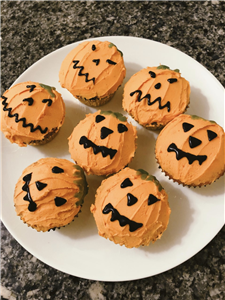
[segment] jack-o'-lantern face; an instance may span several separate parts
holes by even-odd
[[[61,127],[64,120],[64,114],[65,110],[63,101],[60,94],[55,91],[55,88],[43,84],[32,82],[24,82],[11,87],[10,89],[6,91],[2,97],[2,126],[5,131],[10,131],[11,135],[22,135],[36,139],[41,139],[55,128]]]
[[[107,41],[101,42],[103,41],[86,41],[81,43],[70,52],[65,58],[62,63],[59,74],[59,80],[62,87],[66,88],[75,96],[79,98],[80,97],[91,100],[93,102],[98,98],[105,98],[109,94],[113,94],[121,84],[125,76],[126,70],[124,64],[122,51],[121,53],[114,44]]]
[[[39,175],[40,169],[30,173],[24,175],[22,179],[23,179],[24,184],[21,189],[27,194],[23,198],[23,200],[28,202],[28,210],[33,213],[38,208],[37,203],[49,200],[48,204],[52,203],[53,207],[59,207],[65,205],[69,201],[71,196],[75,197],[74,191],[77,190],[77,196],[80,191],[78,185],[76,186],[74,185],[78,183],[78,179],[80,176],[80,181],[84,180],[83,170],[78,166],[74,165],[77,171],[72,174],[70,170],[60,167],[56,165],[52,166],[49,164],[42,174]],[[66,197],[66,192],[61,190],[69,188],[69,187],[74,189],[71,195],[68,193]],[[79,174],[78,178],[74,178]],[[38,181],[38,176],[41,178]]]
[[[98,175],[97,169],[99,169],[100,173],[109,167],[121,169],[129,162],[134,153],[136,147],[135,143],[136,135],[136,129],[126,121],[126,117],[118,113],[113,113],[109,111],[105,112],[99,111],[93,114],[90,114],[76,126],[73,132],[69,138],[69,148],[72,158],[88,172],[89,172],[88,167],[94,173]]]
[[[157,126],[159,128],[164,126],[177,115],[184,112],[188,105],[189,101],[190,87],[188,81],[183,78],[178,70],[170,70],[168,66],[161,65],[158,67],[147,67],[134,74],[125,85],[123,99],[123,108],[137,121],[142,125],[146,127],[152,127]]]
[[[212,121],[205,120],[197,116],[181,115],[176,118],[164,128],[158,137],[156,145],[156,156],[163,170],[170,175],[175,170],[177,170],[175,179],[182,182],[186,180],[190,177],[191,181],[194,177],[201,176],[203,173],[208,172],[215,167],[214,173],[217,168],[217,161],[221,160],[222,163],[221,170],[224,169],[224,133],[222,127]]]
[[[140,169],[137,171],[127,167],[119,172],[104,180],[96,192],[95,204],[91,206],[91,210],[94,216],[98,229],[99,235],[108,238],[116,243],[123,245],[129,248],[136,247],[140,245],[148,245],[151,241],[153,242],[160,237],[167,226],[169,221],[170,211],[167,194],[155,177]]]
[[[155,204],[160,200],[159,193],[157,187],[155,189],[153,188],[156,182],[161,192],[162,188],[158,182],[155,177],[149,175],[147,183],[144,188],[139,186],[143,185],[142,178],[132,178],[126,177],[118,186],[114,188],[111,195],[109,195],[106,202],[109,201],[103,208],[102,213],[106,215],[110,214],[110,222],[118,221],[117,226],[125,227],[126,225],[130,233],[134,232],[143,226],[144,220],[135,216],[136,212],[139,216],[148,215],[148,211],[159,210],[159,205]],[[117,191],[119,196],[115,196]],[[141,190],[141,193],[138,191]],[[146,177],[148,176],[146,173]]]
[[[14,194],[14,203],[17,214],[27,223],[34,228],[39,227],[43,232],[48,223],[50,228],[54,228],[56,224],[67,225],[79,211],[83,203],[83,199],[87,193],[88,188],[85,176],[83,171],[80,167],[65,159],[49,158],[42,158],[25,169],[22,174],[17,183]]]

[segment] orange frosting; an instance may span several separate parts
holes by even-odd
[[[126,72],[122,54],[115,45],[107,41],[103,42],[99,41],[86,41],[81,43],[69,53],[63,61],[61,67],[59,74],[59,80],[62,87],[68,89],[75,97],[80,96],[89,99],[96,97],[103,98],[114,93],[121,84],[125,76]],[[76,67],[74,61],[78,61]],[[109,60],[114,63],[107,62]]]
[[[181,77],[181,75],[178,71],[174,71],[167,68],[165,69],[158,67],[148,67],[141,70],[132,76],[126,84],[124,88],[123,103],[122,103],[124,110],[128,112],[138,123],[146,127],[153,126],[163,126],[166,124],[178,115],[184,112],[189,103],[190,87],[188,81]],[[141,92],[139,96],[137,92],[132,95],[130,94],[138,90]],[[168,79],[176,80],[175,82],[169,83]],[[148,106],[148,96],[152,104]],[[156,74],[151,76],[149,72]],[[165,108],[160,109],[160,105]],[[155,101],[156,99],[160,99],[160,101]]]
[[[95,204],[91,205],[91,211],[95,219],[98,229],[99,235],[112,241],[117,244],[124,245],[128,248],[137,247],[143,245],[147,245],[151,242],[154,242],[161,237],[162,233],[166,230],[169,221],[169,217],[171,212],[168,201],[168,196],[160,184],[155,177],[150,175],[142,170],[137,171],[127,167],[118,173],[104,180],[96,192]],[[130,225],[125,223],[129,222],[130,220],[142,225],[137,229],[133,231],[130,230]],[[116,215],[111,211],[108,213],[102,213],[110,203],[117,211]],[[132,194],[136,199],[132,205],[128,205],[128,194]],[[132,184],[121,189],[121,185],[125,179],[129,179]],[[157,201],[150,205],[148,201],[151,194]],[[118,214],[122,216],[121,223],[117,218]],[[125,221],[122,220],[125,216]]]
[[[119,113],[105,112],[99,110],[95,113],[86,115],[86,118],[79,123],[74,129],[69,138],[69,150],[72,159],[84,169],[87,174],[106,175],[117,172],[126,166],[131,161],[135,154],[137,133],[135,127],[127,122],[125,117]],[[112,159],[109,154],[105,156],[101,151],[95,154],[93,147],[87,147],[79,142],[82,136],[90,140],[90,143],[94,143],[98,147],[105,147],[108,149],[112,149],[116,152]],[[101,137],[101,132],[104,127],[113,132],[103,139]],[[120,133],[118,131],[118,125],[127,126],[127,131]],[[100,122],[96,122],[96,117],[99,115],[105,118]]]
[[[14,195],[14,202],[17,215],[29,226],[33,227],[38,231],[46,231],[58,227],[64,226],[71,222],[80,210],[83,202],[83,199],[87,192],[87,186],[84,174],[80,167],[65,159],[51,158],[43,158],[27,167],[23,172],[16,185]],[[30,202],[24,200],[28,193],[26,183],[28,184],[29,194],[36,206],[36,208],[33,212],[28,209]],[[57,167],[63,170],[57,173],[53,173],[52,168]],[[61,199],[61,205],[55,201],[56,196],[65,199],[65,201]],[[24,176],[31,174],[30,181],[26,181]],[[38,184],[43,186],[38,188]]]
[[[224,129],[214,122],[206,120],[200,117],[182,114],[169,123],[160,133],[157,139],[155,151],[157,159],[163,171],[174,180],[185,185],[199,186],[211,183],[213,182],[225,172],[225,142]],[[173,151],[168,152],[168,148],[173,142],[175,144],[171,148],[177,147],[177,153]],[[191,164],[184,153],[180,152],[180,150],[186,153],[190,160],[195,159]],[[184,132],[183,126],[187,127]],[[181,157],[178,161],[177,156]],[[200,163],[198,160],[199,157]]]
[[[33,141],[41,141],[53,131],[57,131],[63,124],[65,116],[65,105],[60,93],[58,93],[54,88],[38,83],[29,81],[14,85],[4,93],[1,99],[2,103],[2,112],[1,129],[5,135],[10,141],[12,143],[16,143],[22,147]],[[14,115],[13,117],[9,117],[9,114]],[[38,126],[41,130],[37,129]],[[15,120],[21,120],[18,122]],[[32,127],[34,130],[32,133]]]

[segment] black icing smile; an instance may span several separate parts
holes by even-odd
[[[117,209],[115,209],[111,203],[108,203],[104,208],[102,212],[104,213],[102,214],[109,214],[111,211],[112,213],[110,221],[113,221],[111,222],[118,220],[121,227],[123,227],[127,225],[129,225],[129,231],[132,232],[133,232],[142,227],[143,225],[144,224],[133,221],[126,217],[120,214]]]
[[[207,156],[205,155],[197,155],[191,154],[187,152],[185,152],[177,147],[175,143],[171,143],[168,148],[167,151],[170,152],[175,152],[176,154],[176,159],[179,160],[183,158],[184,157],[186,157],[190,165],[195,161],[197,160],[199,163],[200,166],[207,158]]]
[[[90,147],[92,148],[95,155],[99,153],[99,152],[101,153],[103,157],[105,157],[109,155],[111,159],[114,157],[117,152],[117,150],[115,149],[108,148],[104,146],[99,146],[94,143],[86,137],[84,136],[83,135],[80,139],[79,143],[81,146],[82,144],[85,149]]]
[[[39,125],[35,127],[34,126],[32,123],[28,123],[26,122],[26,118],[19,118],[19,117],[18,113],[11,114],[12,108],[8,108],[7,97],[3,96],[2,97],[3,101],[2,102],[3,107],[3,111],[7,111],[8,113],[8,117],[11,118],[15,117],[15,122],[17,123],[22,122],[22,125],[24,128],[29,127],[31,132],[36,132],[34,131],[38,130],[43,134],[45,134],[48,130],[48,128],[42,129],[40,125]],[[32,100],[34,99],[30,98],[27,98],[23,100],[26,101],[27,101],[29,106],[32,105],[33,101]]]
[[[167,107],[167,111],[170,112],[170,103],[169,101],[164,105],[162,107],[161,102],[162,101],[161,97],[157,97],[155,100],[151,101],[151,96],[150,94],[146,94],[145,96],[141,98],[142,94],[142,91],[140,90],[135,90],[135,91],[130,93],[130,96],[133,96],[136,92],[138,95],[138,102],[140,102],[144,99],[147,99],[147,104],[150,106],[157,102],[159,103],[159,109],[163,109],[163,108]]]

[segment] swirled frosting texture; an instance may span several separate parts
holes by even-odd
[[[43,158],[29,166],[24,170],[16,185],[14,193],[14,203],[16,212],[23,222],[39,231],[46,231],[69,224],[79,212],[88,188],[83,171],[80,167],[65,159],[51,158]]]
[[[94,113],[86,115],[86,118],[81,121],[74,129],[69,138],[69,150],[72,159],[84,169],[87,174],[106,175],[117,172],[126,166],[131,161],[134,156],[136,148],[136,141],[137,135],[136,128],[131,124],[127,122],[126,117],[118,113],[114,113],[109,111],[100,111],[100,110]]]
[[[160,133],[157,139],[155,151],[158,162],[164,172],[173,180],[188,186],[199,186],[209,184],[213,182],[223,174],[225,170],[225,145],[224,130],[217,123],[195,116],[182,114],[170,122]]]
[[[11,143],[16,143],[22,147],[33,141],[39,141],[43,140],[53,132],[57,132],[64,122],[65,114],[65,105],[60,93],[59,93],[53,88],[49,86],[34,82],[29,81],[20,83],[13,86],[1,96],[2,108],[1,129],[4,133],[5,137],[9,139]]]
[[[181,76],[180,72],[171,70],[168,68],[165,69],[157,67],[147,67],[134,74],[125,85],[122,105],[125,111],[126,111],[140,124],[146,127],[163,127],[176,116],[184,112],[189,104],[190,88],[189,82]]]
[[[165,191],[155,177],[150,175],[146,172],[141,171],[137,171],[127,167],[121,171],[104,180],[96,192],[95,203],[91,207],[91,212],[92,212],[97,225],[99,235],[107,239],[107,238],[117,244],[124,245],[129,248],[149,245],[150,242],[154,242],[161,237],[162,233],[166,230],[169,221],[169,217],[171,212],[168,201],[168,197]],[[107,207],[113,207],[117,212],[111,210],[109,213],[102,213],[106,211]],[[128,197],[134,197],[135,201],[128,205]],[[139,224],[136,228],[131,229],[132,222]],[[153,204],[148,202],[151,197],[156,200]],[[130,183],[126,184],[128,180]],[[125,220],[125,226],[123,221],[123,220]]]
[[[121,84],[125,76],[126,72],[122,54],[115,45],[107,41],[104,42],[95,40],[97,41],[86,41],[81,43],[66,56],[62,63],[59,75],[59,80],[62,87],[70,91],[75,97],[80,96],[89,99],[96,97],[100,98],[104,98],[111,94],[113,94]]]

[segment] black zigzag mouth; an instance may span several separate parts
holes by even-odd
[[[75,69],[79,69],[78,76],[84,76],[85,78],[85,82],[93,81],[93,84],[95,84],[95,77],[94,77],[90,79],[87,77],[89,77],[89,73],[83,73],[84,67],[85,66],[77,66],[77,64],[81,61],[77,60],[75,60],[73,61],[74,65],[73,68]]]
[[[82,144],[85,149],[91,147],[93,150],[93,152],[96,156],[96,154],[101,153],[103,157],[105,157],[109,155],[112,160],[115,155],[116,155],[117,151],[116,149],[106,148],[108,147],[103,146],[99,146],[94,143],[86,137],[84,136],[82,136],[79,141],[79,143],[81,146]]]
[[[24,128],[29,127],[31,132],[34,132],[38,130],[43,134],[45,134],[48,130],[48,128],[42,129],[40,125],[39,125],[35,127],[34,126],[32,123],[28,123],[26,122],[26,118],[19,118],[19,117],[18,113],[11,114],[12,108],[7,107],[8,105],[7,100],[8,98],[4,96],[2,96],[3,102],[2,100],[3,107],[3,111],[9,112],[8,113],[8,117],[11,118],[15,118],[15,122],[17,123],[22,122],[22,125]]]
[[[151,96],[150,94],[146,94],[143,98],[142,95],[142,91],[140,90],[135,90],[135,91],[130,93],[131,98],[134,94],[136,94],[137,92],[138,96],[138,102],[140,102],[145,99],[147,99],[147,103],[149,107],[150,106],[157,102],[158,102],[159,106],[160,111],[161,110],[165,108],[167,108],[167,110],[169,113],[171,108],[170,106],[170,102],[168,101],[165,105],[161,105],[161,101],[162,101],[161,97],[156,98],[155,100],[151,101]]]
[[[176,159],[179,160],[185,157],[186,157],[190,165],[195,161],[197,160],[199,163],[199,165],[203,165],[202,164],[207,158],[207,156],[205,155],[197,155],[191,154],[187,152],[185,152],[177,147],[175,143],[171,143],[167,149],[168,152],[175,152],[176,154]]]
[[[129,231],[132,232],[133,232],[142,227],[143,225],[142,223],[138,223],[134,221],[133,221],[126,217],[120,214],[117,209],[115,209],[111,203],[108,203],[104,208],[102,212],[104,213],[102,214],[109,214],[111,211],[111,217],[110,221],[114,222],[114,221],[118,220],[121,227],[123,227],[127,225],[129,225]]]

